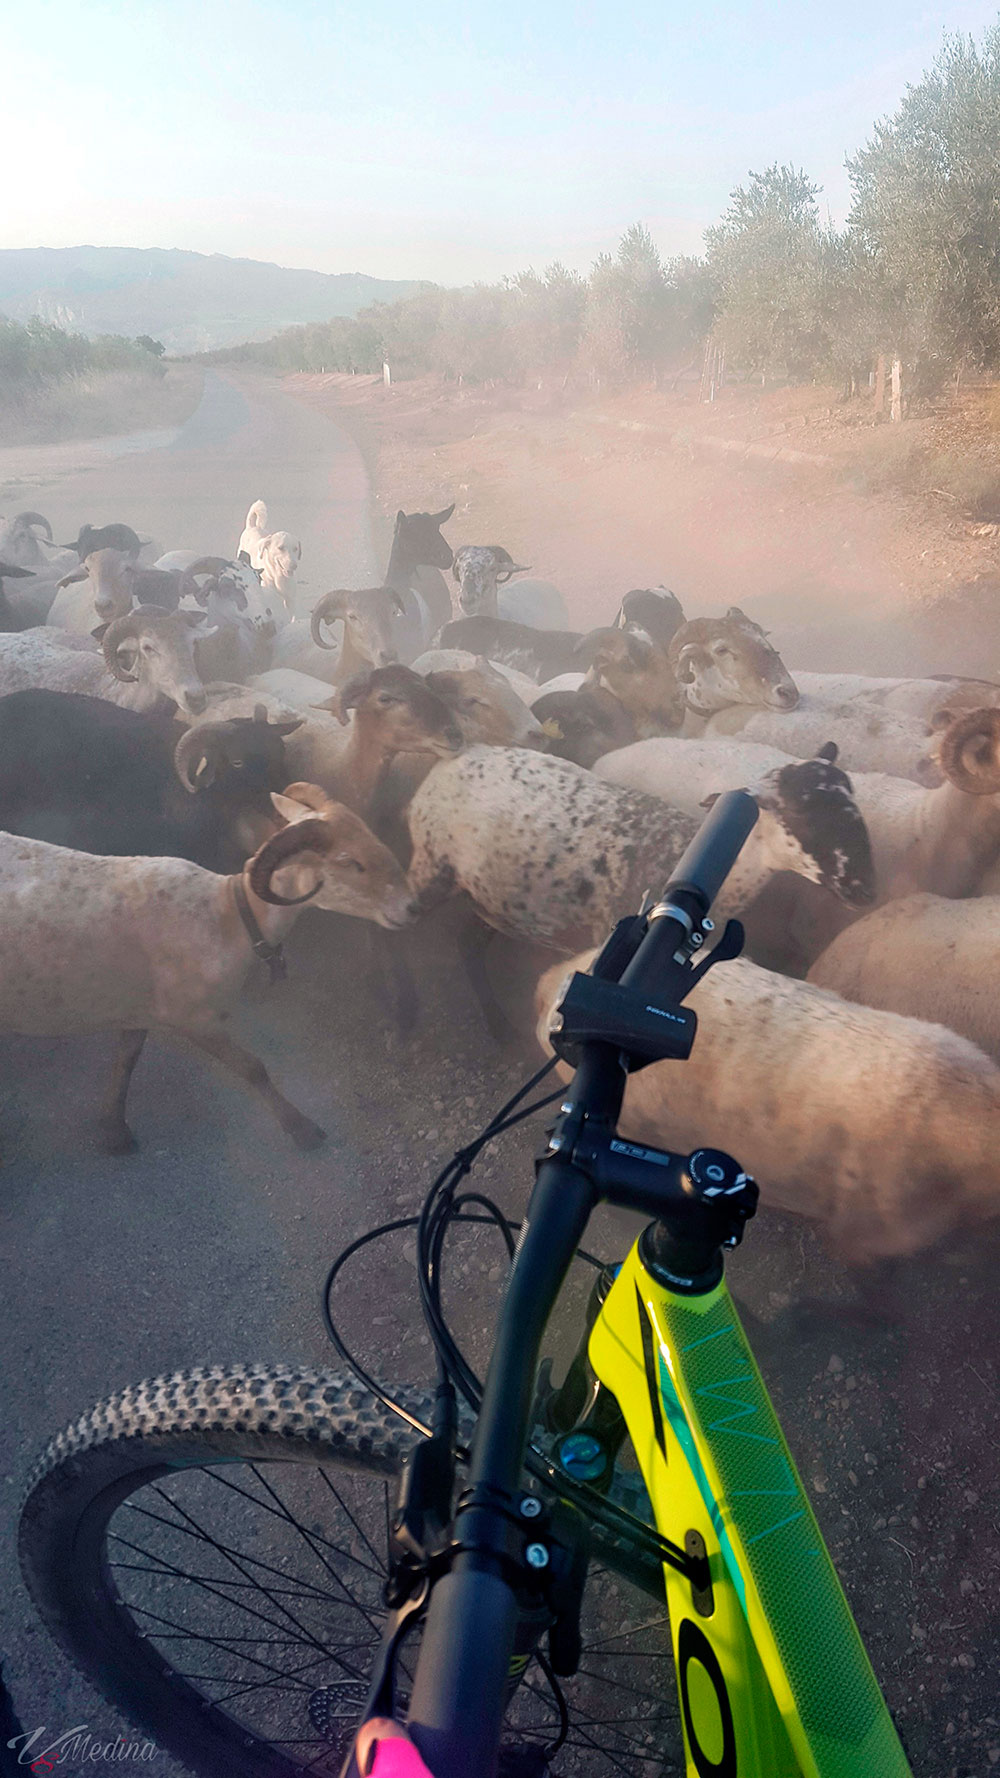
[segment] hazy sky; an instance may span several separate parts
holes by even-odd
[[[702,229],[718,217],[734,184],[775,159],[800,164],[820,183],[835,221],[847,213],[848,185],[842,162],[936,55],[944,29],[980,32],[997,17],[996,6],[961,0],[930,9],[893,0],[828,4],[682,4],[669,0],[572,4],[567,0],[323,0],[5,0],[1,38],[0,246],[96,244],[188,247],[320,269],[465,282],[559,259],[583,270],[635,220],[645,220],[664,254],[699,251]]]

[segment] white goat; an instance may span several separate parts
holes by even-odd
[[[206,708],[206,693],[192,652],[196,641],[210,639],[215,630],[205,625],[203,613],[180,612],[166,613],[153,608],[138,608],[113,622],[104,633],[99,650],[93,640],[43,628],[16,634],[0,634],[0,694],[37,687],[95,696],[135,710],[153,710],[168,700],[188,714],[199,714]]]
[[[989,896],[958,901],[923,893],[889,903],[840,934],[810,969],[809,980],[835,991],[849,1000],[919,1018],[933,1018],[966,1037],[995,1058],[1000,1058],[1000,897]],[[1000,1175],[1000,1146],[995,1164]]]
[[[962,1226],[1000,1212],[1000,1070],[973,1044],[938,1025],[855,1006],[810,984],[794,981],[741,959],[718,966],[696,987],[687,1004],[698,1014],[698,1031],[690,1059],[657,1063],[629,1076],[619,1130],[625,1139],[685,1152],[707,1144],[730,1153],[759,1182],[764,1206],[817,1220],[836,1252],[852,1263],[915,1254]],[[536,998],[542,1047],[568,971],[561,963],[542,976]],[[595,953],[575,957],[571,969],[587,970]]]
[[[1000,704],[1000,685],[990,681],[955,677],[927,678],[875,678],[854,674],[824,674],[794,670],[794,678],[801,692],[818,701],[837,706],[860,701],[878,706],[899,715],[916,717],[930,722],[938,712],[946,709],[953,713]]]
[[[835,708],[803,694],[797,708],[784,713],[738,705],[716,711],[706,722],[699,723],[698,732],[705,736],[738,735],[744,739],[776,747],[798,757],[811,757],[828,741],[836,742],[845,767],[851,771],[881,772],[919,781],[919,765],[926,751],[926,722],[916,717],[893,712],[860,700]]]
[[[294,786],[274,803],[290,824],[268,839],[235,880],[176,858],[98,857],[14,836],[0,835],[0,892],[5,914],[0,927],[0,1030],[27,1035],[58,1036],[107,1030],[120,1031],[120,1045],[99,1126],[106,1149],[124,1153],[136,1146],[124,1116],[129,1080],[151,1026],[182,1035],[239,1077],[268,1107],[298,1146],[312,1148],[324,1133],[276,1091],[260,1061],[234,1041],[222,1024],[254,962],[253,940],[240,911],[233,884],[240,881],[253,918],[267,946],[280,946],[301,910],[294,902],[369,919],[390,928],[407,923],[412,911],[401,868],[355,814],[321,797],[314,786]]]

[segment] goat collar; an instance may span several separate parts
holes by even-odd
[[[241,872],[231,878],[235,905],[255,955],[268,966],[271,986],[287,977],[288,971],[282,944],[271,944],[265,938],[254,915],[245,886],[244,877]]]

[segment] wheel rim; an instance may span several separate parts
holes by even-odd
[[[189,1465],[145,1478],[104,1516],[101,1562],[105,1589],[119,1623],[157,1665],[165,1685],[203,1711],[206,1725],[247,1751],[274,1749],[274,1770],[338,1774],[367,1694],[367,1676],[382,1633],[384,1561],[393,1487],[391,1478],[325,1463],[249,1458]],[[551,1767],[568,1778],[657,1775],[682,1770],[665,1751],[680,1745],[666,1610],[607,1570],[593,1566],[584,1605],[584,1652],[578,1677],[563,1682],[570,1711],[570,1730]],[[551,1747],[560,1734],[559,1712],[543,1669],[533,1661],[508,1713],[510,1738],[524,1745]],[[415,1648],[412,1643],[398,1660],[399,1704],[404,1714]]]

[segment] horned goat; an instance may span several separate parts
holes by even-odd
[[[322,798],[313,786],[293,786],[274,802],[290,825],[271,836],[237,876],[221,876],[181,859],[100,857],[0,833],[0,1030],[23,1035],[62,1036],[107,1030],[119,1031],[119,1047],[100,1119],[101,1142],[109,1152],[124,1153],[136,1147],[126,1120],[126,1097],[131,1076],[150,1027],[181,1035],[237,1076],[268,1108],[300,1148],[316,1147],[325,1133],[276,1090],[262,1063],[230,1036],[223,1023],[254,963],[253,922],[265,951],[281,946],[304,904],[396,927],[411,918],[411,897],[399,865],[354,813]],[[252,921],[248,927],[237,896],[241,890]]]

